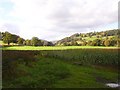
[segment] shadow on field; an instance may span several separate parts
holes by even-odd
[[[116,50],[106,50],[102,49],[97,50],[81,49],[79,50],[70,50],[42,51],[20,51],[14,50],[16,51],[3,50],[3,60],[2,64],[3,68],[2,67],[3,79],[3,88],[86,88],[108,88],[105,84],[105,83],[110,82],[118,82],[118,69],[117,71],[118,65],[118,51]]]

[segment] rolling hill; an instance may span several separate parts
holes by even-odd
[[[75,45],[82,46],[83,44],[83,47],[86,43],[86,45],[95,46],[99,46],[103,44],[105,40],[117,41],[119,37],[120,33],[120,31],[119,33],[120,29],[113,29],[115,30],[110,30],[98,32],[94,32],[84,33],[78,33],[74,34],[69,37],[66,37],[56,42],[56,45],[60,45],[67,46]],[[99,42],[100,40],[101,44],[99,45],[95,45],[95,42]]]
[[[55,46],[53,45],[58,46],[120,46],[120,29],[112,29],[114,30],[110,30],[98,32],[80,33],[76,33],[70,36],[71,37],[66,37],[60,40],[56,41],[52,41],[52,42],[45,40],[40,39],[36,37],[33,38],[39,39],[37,41],[37,46]],[[2,38],[0,38],[0,40],[2,40],[0,43],[2,43],[3,40],[5,40],[7,39],[6,34],[7,33],[11,35],[10,46],[11,44],[14,45],[24,45],[29,46],[33,45],[31,43],[32,39],[30,40],[26,39],[28,40],[26,40],[17,35],[9,33],[10,32],[0,32],[2,34],[0,34]],[[18,41],[19,38],[19,43]]]

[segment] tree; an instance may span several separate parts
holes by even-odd
[[[86,46],[87,44],[87,42],[85,41],[83,41],[82,46]]]
[[[96,39],[92,41],[96,43],[95,44],[94,46],[101,46],[101,42],[103,42],[99,39]]]
[[[92,41],[91,44],[91,46],[96,46],[96,41]]]
[[[71,36],[72,38],[77,37],[80,35],[77,33],[75,34],[74,34]]]
[[[8,32],[6,32],[4,33],[3,42],[8,44],[9,45],[12,41],[12,35]]]
[[[37,46],[43,46],[43,42],[40,40],[38,40]]]
[[[18,38],[21,38],[19,36],[12,34],[12,41],[13,43],[17,43],[18,41],[17,42]]]
[[[91,46],[92,41],[90,39],[87,43],[87,45]]]
[[[117,42],[117,46],[120,47],[120,39],[118,39]]]
[[[104,44],[105,40],[101,40],[101,46],[106,46]]]
[[[67,42],[65,42],[64,41],[63,46],[67,46]]]
[[[105,46],[109,46],[110,45],[110,41],[108,39],[106,40],[105,40],[104,44]]]
[[[100,36],[98,35],[95,37],[100,38]]]
[[[71,44],[73,46],[78,46],[78,43],[76,41],[72,41]]]
[[[31,44],[34,46],[38,46],[39,40],[37,37],[33,37],[31,41]]]
[[[79,39],[80,40],[82,40],[81,36]]]
[[[32,45],[31,42],[32,41],[27,39],[24,43],[25,45],[30,46]]]
[[[19,37],[17,40],[17,42],[20,46],[21,44],[22,46],[24,39]]]
[[[26,41],[24,39],[23,44],[24,45],[26,45]]]
[[[117,44],[117,40],[113,39],[112,37],[110,40],[110,46],[116,46]]]

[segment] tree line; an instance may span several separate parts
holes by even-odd
[[[33,37],[30,39],[26,39],[26,40],[17,35],[9,33],[10,32],[0,32],[0,40],[1,40],[5,43],[9,45],[11,44],[9,43],[14,43],[18,45],[34,46],[56,46],[54,45],[59,46],[120,46],[120,29],[113,29],[115,30],[110,30],[106,31],[96,32],[82,33],[78,34],[80,33],[73,34],[72,36],[68,37],[66,37],[58,41],[54,44],[51,42],[44,40],[42,40],[37,37]],[[92,41],[93,36],[94,38]]]
[[[69,46],[120,46],[120,29],[116,29],[112,30],[97,32],[83,33],[78,34],[80,33],[73,34],[72,36],[63,38],[63,39],[58,41],[56,44],[56,45]]]
[[[10,45],[10,43],[17,43],[15,44],[20,45],[33,46],[53,46],[53,43],[48,41],[42,40],[37,37],[32,37],[32,39],[28,39],[26,40],[17,35],[9,33],[10,32],[0,32],[0,38],[1,36],[0,40],[1,40],[6,44]]]

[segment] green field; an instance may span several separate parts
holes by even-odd
[[[85,39],[88,41],[91,40],[92,41],[98,38],[95,36],[90,37],[92,38],[88,37],[82,38]],[[109,40],[111,38],[114,38],[114,36],[108,36]],[[106,38],[107,37],[102,37],[102,39]]]
[[[7,50],[3,50],[3,88],[110,88],[104,84],[113,82],[116,83],[118,82],[118,64],[119,60],[118,53],[119,50],[111,48],[111,49],[101,48],[103,49],[95,48],[85,48],[65,50],[51,50],[52,47],[47,47],[47,49],[45,49],[41,50],[40,48],[44,48],[43,47],[32,47],[35,49],[31,50],[25,50],[22,48],[24,50]],[[29,49],[31,49],[32,48],[30,46]],[[38,48],[40,49],[36,50],[36,48]],[[8,47],[11,48],[13,47]]]
[[[8,47],[4,47],[1,49],[6,50],[62,50],[75,49],[98,49],[96,48],[103,49],[118,49],[118,47],[109,47],[95,46],[36,46],[38,47],[32,46],[12,46]]]
[[[58,59],[48,58],[39,58],[41,59],[37,62],[32,64],[31,67],[23,64],[19,64],[17,68],[17,74],[13,74],[19,77],[15,78],[13,78],[9,81],[5,82],[3,82],[3,87],[13,87],[15,88],[20,87],[25,88],[23,87],[36,88],[94,88],[107,88],[107,86],[105,86],[105,83],[110,82],[117,82],[117,78],[118,76],[117,72],[115,72],[104,67],[98,67],[92,66],[94,67],[86,66],[79,66],[70,64],[62,61]],[[20,77],[19,75],[20,73]]]
[[[2,43],[4,42],[0,40],[0,45],[4,44]]]
[[[118,83],[118,66],[119,60],[118,53],[120,49],[117,47],[113,47],[93,46],[35,46],[7,46],[3,47],[2,46],[3,54],[3,73],[3,88],[110,88],[105,85],[107,83],[115,82],[113,83]]]

